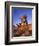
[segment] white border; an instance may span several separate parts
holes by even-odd
[[[15,42],[16,40],[16,42],[20,41],[24,41],[35,40],[35,36],[36,38],[35,33],[36,32],[35,27],[36,26],[35,23],[36,19],[35,14],[36,6],[26,6],[14,5],[10,5],[10,42]],[[29,8],[33,8],[32,13],[32,36],[23,37],[25,36],[17,37],[13,37],[12,39],[12,20],[11,22],[12,18],[12,13],[11,15],[12,11],[12,9],[11,11],[12,7],[24,7]]]

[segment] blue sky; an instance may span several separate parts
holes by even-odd
[[[24,15],[28,17],[27,18],[28,24],[32,23],[32,9],[28,8],[21,8],[16,7],[12,8],[12,16],[13,20],[12,18],[13,22],[14,25],[21,23],[21,19],[20,21],[19,17]]]

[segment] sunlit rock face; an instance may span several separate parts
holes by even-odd
[[[28,27],[27,16],[22,16],[20,17],[21,21],[21,30],[24,31],[28,30]]]
[[[27,25],[27,16],[21,16],[20,19],[21,19],[21,23],[26,23]]]
[[[31,33],[32,29],[32,24],[28,24],[29,30]]]
[[[15,27],[15,31],[14,34],[15,32],[14,36],[28,36],[32,35],[32,24],[28,24],[27,17],[28,16],[21,16],[20,19],[21,19],[21,23],[17,24],[17,26]]]

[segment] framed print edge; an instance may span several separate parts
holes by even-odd
[[[30,3],[26,2],[28,3],[24,2],[13,2],[9,1],[11,2],[6,1],[5,4],[5,43],[6,45],[13,44],[21,44],[25,43],[23,44],[28,43],[37,43],[38,41],[38,3]],[[14,4],[12,3],[15,3],[19,4],[17,3],[22,4],[27,5],[25,4],[31,5],[35,5],[36,7],[36,39],[35,40],[27,41],[22,41],[18,42],[20,41],[16,42],[12,42],[8,41],[10,40],[9,36],[10,38],[9,31],[10,30],[9,27],[10,26],[9,23],[10,19],[8,18],[10,18],[9,14],[10,16],[9,12],[10,12],[9,8],[10,10],[9,6],[12,5]]]

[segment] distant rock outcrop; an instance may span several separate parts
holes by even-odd
[[[16,25],[18,26],[13,26],[14,28],[14,36],[28,36],[32,35],[32,24],[28,24],[27,17],[28,16],[21,16],[21,23],[17,24]]]

